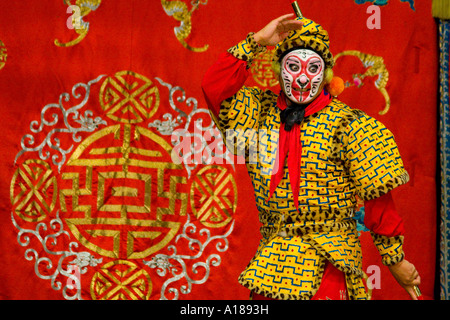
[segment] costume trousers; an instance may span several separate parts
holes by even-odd
[[[310,300],[347,300],[348,298],[347,291],[346,287],[345,274],[339,270],[330,263],[326,261],[326,265],[320,286],[317,292]],[[252,291],[252,299],[255,300],[273,300],[257,293],[253,292]]]

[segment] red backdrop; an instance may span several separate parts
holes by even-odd
[[[248,291],[237,283],[238,276],[255,252],[259,238],[259,228],[252,187],[243,165],[173,165],[170,156],[172,130],[184,128],[193,133],[195,120],[203,119],[201,134],[207,133],[210,123],[200,86],[202,76],[218,55],[279,15],[292,12],[290,1],[192,1],[97,0],[91,10],[81,7],[82,21],[89,23],[89,30],[78,39],[80,31],[66,27],[69,18],[78,12],[67,13],[67,4],[62,1],[48,1],[45,5],[34,1],[17,1],[0,4],[0,63],[1,153],[0,292],[0,299],[111,299],[115,298],[182,299],[248,299]],[[338,56],[335,72],[350,84],[339,99],[381,120],[394,134],[412,181],[394,192],[396,205],[405,222],[405,250],[407,259],[415,264],[422,277],[421,291],[428,300],[433,298],[436,252],[436,120],[438,64],[436,26],[431,14],[431,0],[416,2],[414,8],[399,0],[390,0],[377,17],[366,11],[370,3],[361,5],[352,0],[340,1],[300,1],[303,14],[323,25],[330,35],[332,53]],[[361,231],[365,272],[371,266],[380,266],[379,285],[373,292],[373,299],[409,299],[384,266],[367,232]],[[261,56],[255,67],[263,68],[247,83],[278,90]],[[181,19],[186,29],[177,36],[193,48],[202,48],[200,52],[184,47],[174,32]],[[366,22],[371,17],[380,19],[380,29],[369,29]]]

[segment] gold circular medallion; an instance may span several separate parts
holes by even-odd
[[[114,260],[102,266],[92,278],[90,290],[92,299],[95,300],[145,300],[149,299],[152,289],[152,284],[150,276],[144,269],[140,268],[132,262],[125,260]]]
[[[187,196],[182,189],[185,179],[183,166],[174,164],[170,160],[171,146],[161,137],[142,127],[118,124],[98,131],[83,141],[68,160],[60,179],[60,204],[68,227],[77,240],[86,247],[106,257],[125,259],[141,259],[163,248],[177,233],[181,224],[181,217],[186,215]]]
[[[151,80],[141,75],[131,71],[120,71],[113,76],[107,78],[103,83],[100,90],[100,101],[101,107],[105,110],[108,117],[113,120],[124,123],[139,123],[151,118],[158,109],[160,100],[158,87],[153,84]]]

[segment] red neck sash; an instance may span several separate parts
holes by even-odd
[[[284,122],[280,126],[278,148],[273,173],[271,177],[269,196],[267,200],[268,202],[284,175],[284,165],[287,156],[287,161],[289,172],[289,177],[295,205],[296,209],[298,209],[298,204],[300,177],[301,157],[302,153],[301,136],[301,125],[295,124],[290,131],[286,131],[284,127]],[[304,117],[308,116],[319,111],[328,105],[332,99],[331,95],[327,92],[324,89],[317,98],[306,107]],[[280,109],[283,110],[287,107],[286,96],[282,91],[277,100],[277,104]]]

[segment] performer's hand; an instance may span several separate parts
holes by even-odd
[[[304,23],[298,20],[291,19],[296,15],[292,14],[287,14],[273,20],[262,29],[254,34],[254,38],[257,43],[263,46],[273,46],[285,39],[290,31],[300,29]]]
[[[402,260],[402,261],[394,265],[389,267],[391,273],[400,285],[406,290],[413,300],[419,300],[414,290],[414,286],[420,286],[421,280],[418,272],[413,264],[406,260]]]

